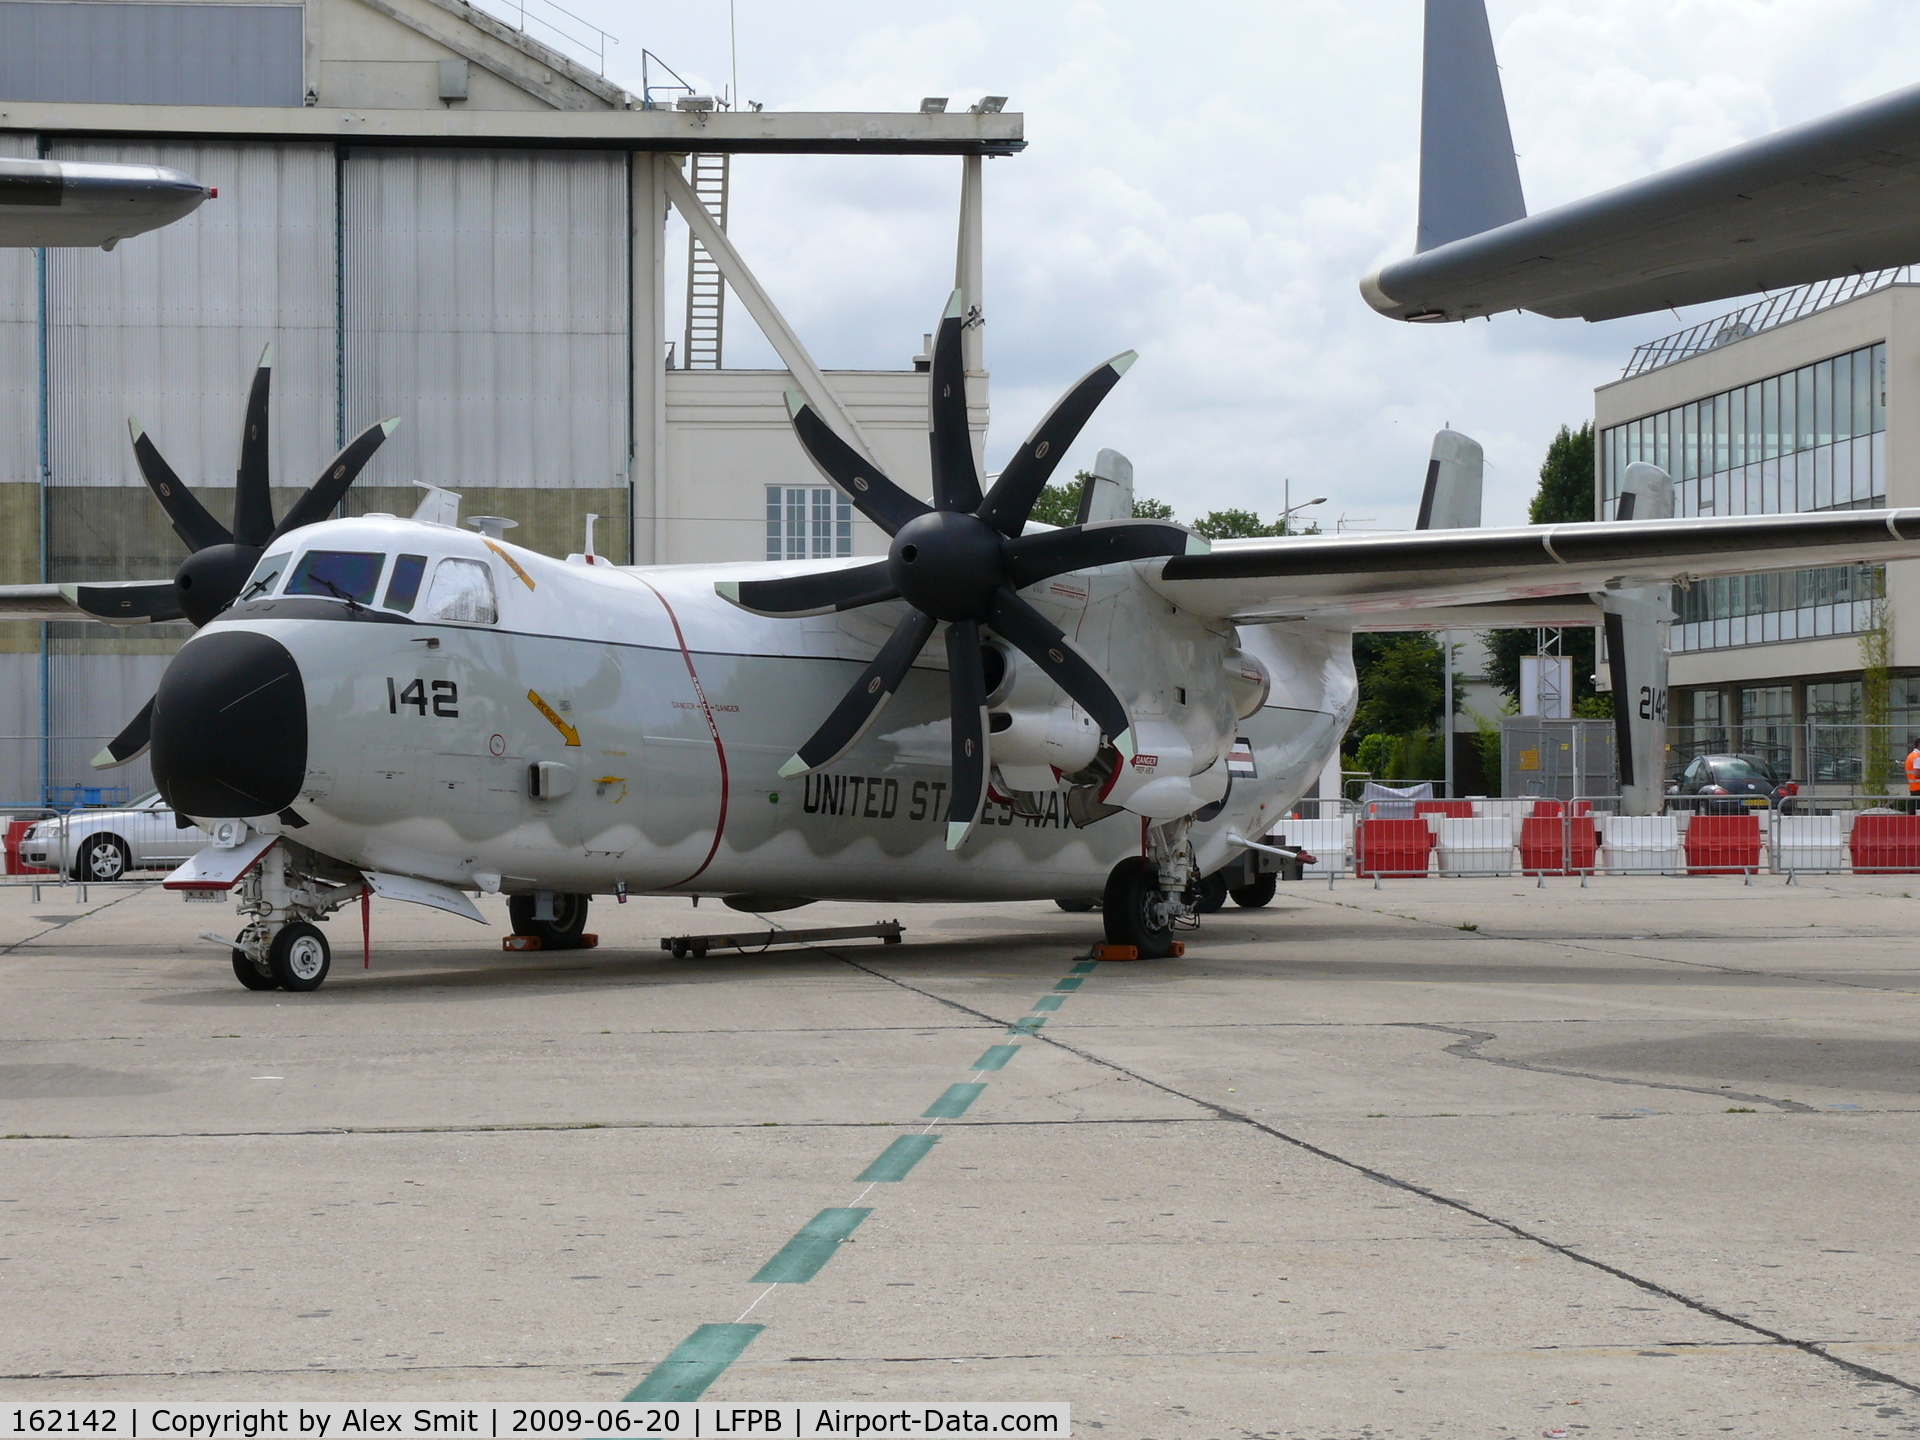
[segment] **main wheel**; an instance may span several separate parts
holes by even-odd
[[[1277,875],[1270,873],[1263,873],[1251,884],[1233,887],[1229,892],[1236,905],[1243,908],[1260,908],[1270,903],[1275,896],[1277,887]]]
[[[1229,888],[1224,874],[1216,873],[1200,880],[1194,909],[1201,914],[1215,913],[1224,907],[1229,893]]]
[[[232,952],[232,963],[235,976],[244,987],[256,991],[276,990],[280,983],[270,975],[261,972],[244,950],[236,948]]]
[[[269,949],[269,965],[275,980],[281,988],[294,992],[310,992],[318,989],[327,976],[330,964],[330,948],[323,933],[311,923],[299,922],[284,927],[275,937]]]
[[[71,878],[80,883],[116,881],[124,877],[130,867],[130,852],[125,842],[116,835],[98,834],[88,838],[83,842],[73,863]]]
[[[1109,944],[1133,946],[1141,959],[1161,959],[1171,954],[1173,941],[1169,902],[1159,887],[1157,869],[1145,857],[1130,857],[1114,867],[1106,882],[1102,905],[1104,935]]]
[[[536,899],[532,894],[509,896],[509,915],[516,934],[537,936],[543,949],[558,950],[577,948],[587,922],[590,897],[586,895],[555,893],[552,906],[553,921],[535,919]]]
[[[1062,911],[1069,913],[1088,913],[1095,909],[1096,902],[1086,899],[1056,899],[1055,904]]]

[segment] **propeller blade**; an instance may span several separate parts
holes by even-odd
[[[97,770],[108,770],[127,764],[143,755],[149,749],[154,699],[150,697],[131,721],[107,746],[92,759],[91,766]]]
[[[393,417],[370,426],[343,448],[313,485],[299,497],[269,538],[267,544],[295,530],[328,518],[371,457],[400,424],[399,417]]]
[[[976,826],[984,806],[988,766],[986,693],[978,625],[970,620],[950,623],[946,636],[949,671],[952,735],[952,789],[948,815],[946,848],[951,852],[963,845]]]
[[[232,530],[236,544],[263,547],[274,531],[271,503],[268,458],[268,407],[275,347],[270,342],[264,349],[253,380],[247,404],[238,470]]]
[[[1104,736],[1112,742],[1124,758],[1132,759],[1130,720],[1125,706],[1106,680],[1051,621],[1013,592],[1003,587],[995,593],[987,624],[1031,659],[1092,718]]]
[[[977,514],[1009,538],[1018,537],[1037,499],[1062,458],[1096,408],[1138,358],[1136,352],[1128,351],[1094,368],[1075,384],[1035,428],[1000,474]]]
[[[962,291],[954,290],[936,334],[930,372],[929,395],[930,439],[934,506],[938,510],[974,512],[981,507],[981,492],[970,432],[962,344],[964,324]]]
[[[205,508],[179,479],[137,421],[129,418],[129,428],[136,459],[144,479],[167,515],[176,534],[190,551],[198,551],[212,546],[232,543],[232,535]]]
[[[1171,523],[1121,520],[1078,525],[1022,537],[1005,544],[1011,586],[1017,590],[1059,574],[1137,559],[1207,553],[1211,546],[1205,538]]]
[[[62,585],[60,589],[76,609],[92,620],[122,624],[178,620],[183,616],[174,582],[167,580],[150,582]]]
[[[777,617],[794,617],[831,613],[898,598],[899,593],[890,580],[887,561],[881,561],[846,569],[804,574],[763,581],[716,582],[715,589],[724,599],[754,614]]]
[[[831,764],[853,746],[866,732],[904,678],[938,623],[933,617],[914,609],[901,621],[873,661],[862,672],[821,727],[778,772],[784,779]]]
[[[795,434],[812,463],[851,501],[855,508],[890,536],[911,520],[931,508],[902,489],[845,442],[794,389],[786,391],[786,400]]]

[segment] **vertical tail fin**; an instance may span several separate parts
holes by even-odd
[[[1416,249],[1417,253],[1524,218],[1526,211],[1484,0],[1426,0],[1423,78],[1420,203]]]
[[[1436,529],[1477,528],[1481,524],[1484,453],[1480,443],[1461,433],[1445,428],[1435,434],[1416,525],[1419,530]]]
[[[1615,718],[1616,748],[1624,814],[1656,814],[1664,802],[1669,632],[1673,615],[1666,586],[1625,588],[1603,592],[1594,597],[1604,613],[1604,631]],[[1665,472],[1650,464],[1635,463],[1627,468],[1616,513],[1619,521],[1671,519],[1674,511],[1674,484]]]

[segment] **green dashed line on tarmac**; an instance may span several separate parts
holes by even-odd
[[[625,1397],[626,1401],[696,1401],[764,1328],[761,1324],[702,1324]]]
[[[872,1213],[870,1208],[830,1208],[821,1211],[810,1221],[765,1265],[752,1278],[753,1283],[805,1283],[820,1271],[865,1219]]]
[[[739,1322],[701,1325],[625,1396],[628,1401],[694,1401],[700,1399],[765,1327]],[[798,1284],[813,1279],[872,1212],[867,1206],[823,1209],[751,1278],[755,1284]],[[940,1137],[925,1133],[897,1137],[856,1179],[867,1184],[901,1181],[929,1153]],[[953,1083],[921,1116],[933,1120],[956,1118],[964,1115],[987,1087],[981,1082]],[[1036,1012],[1057,1011],[1067,994],[1077,990],[1098,962],[1083,960],[1033,1005]],[[1022,1048],[1017,1043],[990,1046],[972,1068],[975,1073],[1001,1071]],[[1033,1035],[1046,1023],[1044,1014],[1034,1013],[1015,1021],[1006,1032],[1010,1036]]]
[[[941,1137],[929,1134],[898,1136],[856,1179],[861,1182],[896,1182],[904,1179],[917,1162],[924,1157]]]
[[[986,1089],[985,1083],[960,1083],[952,1085],[923,1113],[922,1118],[931,1119],[959,1118]]]

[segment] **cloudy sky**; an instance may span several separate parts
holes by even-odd
[[[1431,433],[1446,422],[1481,439],[1488,453],[1487,524],[1521,522],[1544,448],[1559,425],[1590,417],[1593,387],[1617,376],[1633,345],[1681,327],[1670,312],[1598,325],[1511,315],[1463,326],[1406,326],[1375,316],[1357,296],[1360,275],[1411,250],[1416,208],[1421,6],[1418,0],[1217,2],[986,0],[937,9],[884,0],[735,0],[740,95],[772,109],[912,110],[923,95],[950,95],[957,109],[990,92],[1024,114],[1029,149],[986,164],[986,327],[994,424],[988,460],[995,468],[1062,388],[1103,357],[1132,347],[1143,357],[1081,438],[1070,465],[1111,444],[1134,459],[1139,490],[1173,502],[1183,518],[1222,505],[1277,512],[1286,479],[1296,500],[1326,495],[1325,524],[1343,515],[1366,529],[1410,526]],[[1489,0],[1527,203],[1535,211],[1920,80],[1920,7],[1879,0]],[[750,263],[825,367],[902,366],[951,288],[959,160],[752,156],[735,162],[731,230]],[[608,73],[637,92],[643,45],[704,89],[729,84],[728,0],[565,0],[621,40]],[[728,363],[774,363],[738,308],[730,313]]]

